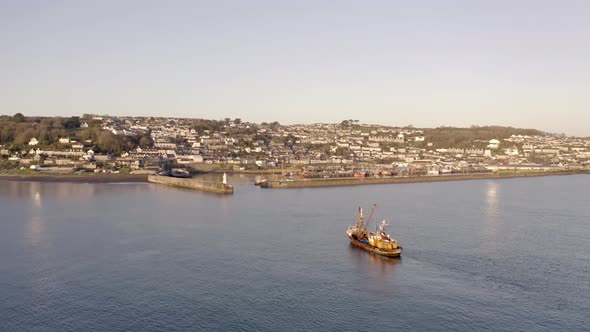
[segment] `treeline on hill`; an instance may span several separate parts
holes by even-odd
[[[424,135],[428,141],[433,143],[436,148],[447,148],[451,147],[464,148],[482,148],[486,146],[491,139],[497,139],[501,141],[513,135],[546,135],[547,133],[534,129],[525,129],[509,127],[495,126],[473,126],[469,128],[443,127],[423,129]]]
[[[25,117],[19,113],[13,116],[0,116],[0,144],[10,150],[16,151],[26,149],[31,138],[35,138],[40,142],[36,147],[45,148],[49,149],[63,147],[59,142],[59,138],[69,138],[84,143],[90,140],[90,144],[85,144],[96,152],[117,154],[138,147],[136,146],[148,147],[154,145],[149,133],[133,136],[127,136],[115,135],[100,128],[101,122],[89,119],[82,119],[89,124],[89,128],[80,128],[81,120],[79,117],[62,118],[63,117]]]
[[[249,128],[242,127],[237,125],[242,124],[242,120],[239,118],[234,119],[226,118],[223,120],[194,119],[193,119],[190,128],[195,129],[198,133],[203,134],[207,130],[211,132],[225,132],[231,135],[255,135],[259,126],[250,122],[248,125]],[[280,125],[277,121],[270,124],[262,123],[261,126],[264,127],[264,125],[276,128]],[[233,123],[236,126],[229,126]]]
[[[26,149],[31,138],[35,138],[40,142],[36,147],[51,149],[64,147],[59,144],[59,138],[69,138],[83,143],[96,152],[118,154],[135,148],[139,146],[143,148],[154,146],[149,131],[135,136],[116,135],[101,129],[102,121],[93,120],[90,116],[64,118],[60,117],[26,117],[18,113],[13,116],[0,115],[0,145],[10,150],[15,151]],[[447,148],[451,147],[462,148],[484,148],[490,139],[497,139],[501,141],[513,135],[548,135],[540,130],[497,126],[473,126],[469,128],[443,127],[422,129],[427,142],[432,142],[435,148]],[[256,140],[264,140],[268,145],[273,137],[267,132],[262,133],[257,130],[261,128],[276,129],[280,125],[277,121],[270,123],[250,124],[246,127],[238,126],[230,126],[230,122],[239,126],[241,119],[218,120],[194,119],[190,127],[201,134],[206,131],[213,132],[223,131],[231,135],[247,135]],[[349,120],[344,124],[358,126],[358,120]],[[283,143],[288,145],[294,143],[294,139],[286,139]],[[81,122],[87,122],[89,128],[80,128]],[[178,137],[178,143],[183,143],[184,139]],[[171,120],[171,125],[175,125],[175,120]],[[339,151],[343,154],[348,151]]]

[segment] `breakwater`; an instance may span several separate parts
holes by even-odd
[[[586,171],[552,171],[550,172],[514,172],[495,174],[469,174],[451,175],[429,176],[397,177],[369,178],[332,178],[284,180],[270,180],[260,185],[263,188],[296,188],[319,187],[344,186],[380,184],[409,183],[429,182],[450,181],[485,179],[501,179],[521,177],[529,177],[559,175],[590,174]]]
[[[178,178],[165,176],[153,175],[148,175],[148,182],[162,184],[170,186],[189,189],[222,194],[233,194],[234,191],[233,186],[225,184],[221,182],[207,181],[197,180],[190,178]]]
[[[27,174],[11,173],[6,174],[0,174],[0,180],[19,181],[42,182],[53,182],[76,183],[116,183],[139,182],[146,182],[148,176],[143,174],[116,174],[110,173],[106,174],[102,173],[85,173],[81,174],[71,173],[60,174],[44,173],[31,173]]]

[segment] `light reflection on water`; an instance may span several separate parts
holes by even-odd
[[[44,221],[42,216],[38,215],[35,215],[31,217],[29,222],[26,227],[26,232],[25,236],[28,240],[30,245],[33,247],[37,247],[41,242],[43,235],[44,237],[45,226]]]
[[[42,200],[41,189],[42,185],[39,183],[33,182],[29,187],[30,202],[32,202],[32,205],[30,209],[31,213],[30,219],[25,229],[26,231],[25,237],[30,240],[30,245],[34,247],[38,246],[44,234],[45,227],[42,210]]]
[[[496,181],[490,181],[487,183],[486,196],[486,222],[485,226],[486,242],[495,242],[497,233],[498,213],[499,206],[498,205],[499,198],[498,200],[499,192],[498,185]]]
[[[25,242],[31,255],[30,259],[31,273],[31,285],[32,294],[35,300],[32,310],[37,310],[46,306],[52,293],[56,291],[57,287],[57,281],[53,272],[51,274],[51,258],[49,253],[51,244],[47,234],[47,221],[44,215],[43,210],[42,198],[53,193],[46,190],[44,192],[42,183],[31,183],[29,192],[31,204],[29,210],[30,217],[24,228],[24,236]],[[63,191],[60,192],[63,196]]]

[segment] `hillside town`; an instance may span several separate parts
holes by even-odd
[[[233,119],[210,122],[176,118],[132,117],[86,115],[80,121],[79,128],[95,127],[99,131],[109,133],[118,137],[143,137],[140,144],[116,153],[93,151],[96,144],[92,139],[80,140],[67,136],[59,137],[58,141],[51,144],[41,144],[39,137],[32,137],[21,147],[0,145],[0,158],[23,169],[40,171],[61,170],[65,169],[96,172],[157,172],[165,164],[194,171],[247,171],[288,170],[287,174],[305,177],[419,176],[495,172],[506,170],[535,170],[580,169],[590,167],[590,139],[545,134],[539,135],[524,135],[515,133],[508,136],[489,139],[476,139],[460,146],[443,146],[425,129],[362,124],[357,120],[345,120],[339,123],[321,124],[282,125],[277,122],[256,124]]]

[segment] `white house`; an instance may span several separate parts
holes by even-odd
[[[93,150],[89,149],[80,159],[81,160],[91,161],[95,159],[95,155]]]
[[[205,160],[203,160],[203,156],[195,154],[191,155],[187,155],[179,156],[177,159],[177,163],[181,164],[194,163],[201,163]]]
[[[519,155],[519,151],[517,147],[516,146],[512,146],[512,147],[504,149],[505,154],[506,154],[510,156],[517,156]]]
[[[59,138],[59,143],[64,144],[69,144],[70,142],[70,138]]]
[[[391,164],[392,166],[393,167],[407,168],[409,165],[409,163],[405,162],[394,162]]]
[[[500,144],[500,141],[496,139],[491,139],[487,147],[490,149],[498,149]]]
[[[28,145],[34,146],[38,144],[39,143],[37,139],[33,137],[29,142]]]

